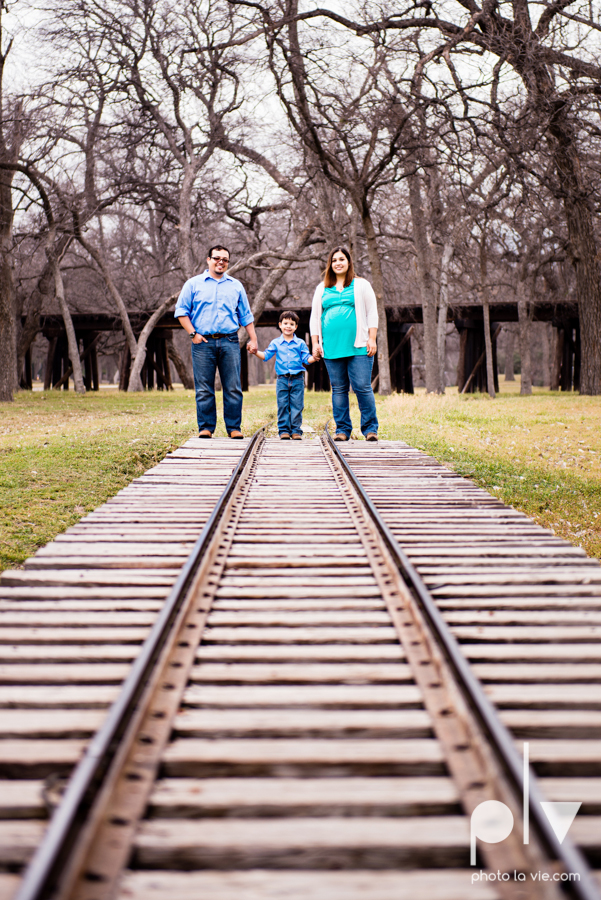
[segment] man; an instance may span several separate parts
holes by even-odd
[[[229,264],[229,250],[219,244],[209,248],[206,271],[186,281],[179,297],[174,314],[192,339],[192,361],[196,396],[197,418],[200,438],[211,438],[216,426],[215,377],[218,368],[222,385],[225,427],[231,439],[242,439],[241,420],[243,398],[240,377],[241,357],[237,330],[242,326],[246,326],[250,339],[248,348],[251,353],[258,348],[253,316],[243,285],[225,273]]]

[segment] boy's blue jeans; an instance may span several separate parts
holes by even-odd
[[[241,386],[241,354],[237,331],[226,337],[218,338],[207,337],[206,342],[191,345],[193,370],[196,398],[197,418],[199,432],[206,429],[213,433],[215,429],[217,418],[214,386],[216,372],[218,368],[223,390],[223,404],[225,425],[228,434],[233,430],[239,430],[241,426],[243,396]]]
[[[378,432],[378,422],[374,394],[371,385],[371,377],[373,365],[373,357],[365,356],[352,356],[334,359],[324,359],[331,384],[333,413],[337,433],[344,433],[349,439],[352,432],[349,403],[349,390],[351,385],[356,395],[361,415],[361,430],[364,435]]]
[[[276,390],[278,414],[278,433],[301,434],[302,416],[304,405],[304,373],[289,375],[278,375]]]

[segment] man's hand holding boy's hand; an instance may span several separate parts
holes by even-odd
[[[249,341],[246,346],[248,352],[256,356],[258,348],[256,344]]]

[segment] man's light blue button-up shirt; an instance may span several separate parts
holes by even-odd
[[[265,351],[265,361],[270,360],[275,354],[276,358],[275,369],[276,375],[293,374],[297,374],[304,371],[303,364],[307,364],[311,354],[305,341],[294,335],[290,341],[285,340],[283,335],[270,343]]]
[[[186,281],[179,296],[174,314],[175,317],[188,316],[197,332],[202,335],[218,333],[227,334],[238,330],[240,326],[248,325],[254,321],[245,290],[241,282],[225,273],[220,279],[213,279],[208,270]]]

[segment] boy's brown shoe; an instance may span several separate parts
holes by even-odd
[[[343,441],[347,441],[349,438],[343,433],[336,433],[334,436],[334,441],[342,442]]]
[[[293,434],[292,436],[292,440],[302,440],[302,435],[300,434]]]
[[[367,433],[365,437],[365,441],[375,442],[373,441],[377,442],[378,441],[378,437],[377,433]]]
[[[287,433],[280,433],[279,436],[281,440],[288,440],[290,439],[290,435]]]
[[[199,433],[198,437],[204,439],[208,439],[212,438],[212,434],[209,429],[204,429],[199,432]]]
[[[239,430],[233,430],[229,433],[229,437],[232,439],[243,439],[243,433]]]

